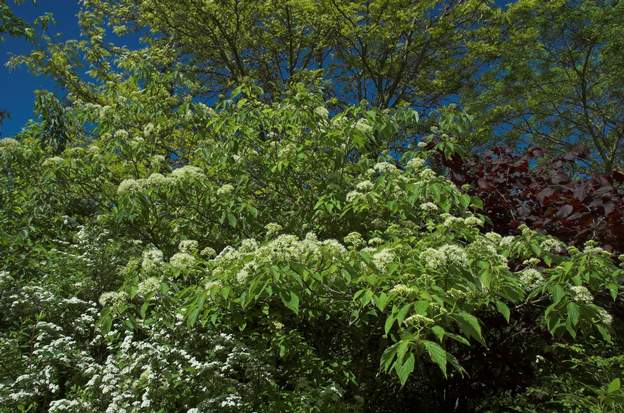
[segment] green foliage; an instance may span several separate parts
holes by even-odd
[[[401,100],[428,108],[452,91],[466,66],[454,64],[467,36],[473,34],[469,17],[487,15],[492,10],[481,2],[232,2],[86,1],[80,17],[85,37],[59,45],[43,33],[44,48],[13,60],[59,80],[69,94],[63,103],[44,91],[38,95],[39,119],[14,138],[0,141],[0,411],[89,412],[93,411],[286,412],[500,411],[549,409],[591,411],[622,411],[622,256],[617,259],[589,241],[581,251],[525,227],[517,237],[483,232],[482,204],[435,171],[426,147],[403,147],[424,124]],[[105,43],[106,23],[118,34],[148,26],[155,32],[143,49],[130,50]],[[472,118],[449,106],[432,133],[473,137]],[[355,88],[345,92],[376,102],[345,105],[340,83],[353,76]],[[455,152],[461,140],[445,140],[441,151]],[[323,83],[320,71],[336,81],[336,91]],[[222,93],[209,107],[201,97]],[[80,74],[87,65],[89,80]],[[436,73],[440,64],[450,71]]]
[[[608,172],[622,168],[624,137],[621,127],[623,113],[618,109],[622,104],[622,51],[624,5],[617,1],[582,1],[562,0],[542,2],[533,0],[518,0],[494,15],[483,30],[484,35],[470,45],[473,55],[484,63],[484,69],[476,79],[477,86],[466,89],[465,100],[467,110],[475,115],[479,126],[493,128],[515,143],[524,139],[550,149],[555,154],[565,154],[572,146],[581,144],[589,148],[592,156],[589,167]],[[482,135],[488,137],[489,133],[485,130]]]
[[[335,405],[343,411],[377,410],[384,404],[380,389],[395,392],[398,403],[414,403],[440,409],[451,400],[415,398],[401,388],[424,388],[448,381],[450,393],[460,391],[475,367],[475,353],[495,357],[496,333],[523,334],[524,346],[537,347],[576,339],[581,349],[598,335],[608,347],[616,335],[609,302],[619,301],[622,271],[607,252],[589,243],[584,250],[561,256],[552,245],[558,241],[526,229],[516,238],[483,233],[475,201],[428,167],[424,153],[408,150],[400,163],[387,155],[378,156],[374,141],[379,134],[388,133],[399,139],[414,128],[417,117],[404,111],[373,111],[358,105],[328,116],[330,102],[298,85],[281,102],[264,103],[256,86],[244,85],[213,108],[181,98],[172,111],[161,98],[167,80],[155,79],[137,94],[137,82],[101,86],[102,106],[77,101],[62,110],[67,123],[98,122],[94,130],[73,134],[57,156],[40,140],[42,125],[33,125],[16,140],[2,140],[2,255],[11,258],[3,262],[3,345],[2,401],[12,409],[88,410],[129,409],[268,411],[324,411]],[[589,403],[619,403],[617,383],[609,376],[610,389],[588,393]],[[486,400],[484,394],[451,402],[471,407]]]

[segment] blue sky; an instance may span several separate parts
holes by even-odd
[[[20,131],[27,121],[33,116],[32,111],[34,100],[34,91],[38,89],[46,89],[56,91],[61,91],[50,78],[40,77],[35,77],[24,67],[19,67],[9,70],[5,65],[10,55],[27,53],[34,47],[26,40],[6,36],[4,43],[0,43],[0,102],[0,109],[7,110],[10,114],[10,118],[6,119],[0,127],[0,136],[10,136]],[[30,23],[38,16],[51,11],[56,19],[56,24],[48,29],[51,34],[62,33],[62,38],[77,38],[80,33],[76,17],[79,7],[79,0],[39,0],[35,6],[30,2],[26,2],[20,5],[16,5],[10,0],[8,1],[16,15]]]

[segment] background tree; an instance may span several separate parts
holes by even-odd
[[[425,113],[439,105],[457,91],[463,79],[474,69],[465,58],[466,42],[490,12],[490,2],[471,0],[429,0],[416,3],[404,0],[383,1],[305,0],[290,1],[260,0],[249,1],[225,0],[204,2],[192,0],[178,1],[156,0],[137,1],[133,0],[115,1],[89,1],[81,14],[83,23],[102,22],[105,15],[117,34],[149,30],[156,35],[145,38],[151,45],[172,48],[176,63],[185,75],[197,81],[198,94],[214,96],[232,89],[232,85],[247,78],[257,83],[269,97],[279,97],[288,83],[307,80],[310,76],[324,78],[324,88],[343,102],[358,102],[363,99],[380,108],[395,106],[404,101]]]
[[[516,144],[535,144],[546,148],[550,154],[561,155],[576,145],[584,145],[591,151],[585,166],[591,169],[607,172],[624,166],[624,91],[622,83],[624,63],[624,3],[617,1],[560,0],[543,2],[530,0],[518,0],[501,9],[487,23],[489,30],[482,31],[483,36],[471,46],[472,52],[481,63],[481,68],[464,90],[462,98],[466,110],[476,116],[476,123],[485,128],[481,137],[487,140],[505,139]]]

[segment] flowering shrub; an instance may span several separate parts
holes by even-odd
[[[153,78],[151,88],[136,94],[137,85],[103,85],[102,94],[110,103],[98,108],[78,102],[64,110],[64,116],[97,117],[95,137],[72,137],[64,150],[54,154],[38,141],[32,128],[0,146],[1,251],[3,256],[0,295],[0,405],[4,411],[49,411],[324,412],[404,411],[409,408],[443,411],[512,406],[541,384],[557,390],[553,401],[572,406],[562,382],[574,376],[547,348],[572,343],[593,356],[619,357],[622,264],[614,255],[590,242],[579,249],[523,226],[519,234],[506,236],[484,230],[488,218],[481,214],[480,201],[428,167],[429,160],[409,151],[400,159],[371,149],[373,139],[408,136],[417,117],[400,111],[370,111],[357,105],[329,115],[332,103],[298,85],[280,103],[263,103],[254,87],[245,86],[213,108],[186,100],[176,101],[177,110],[166,111],[154,96],[169,90]],[[610,367],[594,380],[577,379],[596,391],[586,399],[616,411],[623,406],[617,368]]]

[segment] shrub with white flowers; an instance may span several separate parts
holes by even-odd
[[[488,219],[481,214],[480,203],[433,169],[424,153],[379,151],[379,140],[403,142],[416,132],[404,109],[373,112],[362,103],[337,112],[334,104],[298,85],[282,99],[268,104],[254,85],[246,85],[213,107],[172,96],[170,84],[166,75],[141,82],[133,78],[101,85],[107,110],[74,101],[66,114],[98,125],[89,136],[75,135],[65,150],[55,154],[38,144],[38,129],[26,129],[16,142],[0,140],[0,253],[0,411],[105,412],[343,412],[394,411],[417,400],[443,401],[448,409],[468,409],[491,396],[487,391],[520,392],[533,379],[548,362],[547,349],[564,342],[606,352],[618,345],[621,318],[614,309],[620,302],[623,270],[612,255],[590,243],[581,250],[568,247],[549,236],[524,228],[516,236],[483,232]]]

